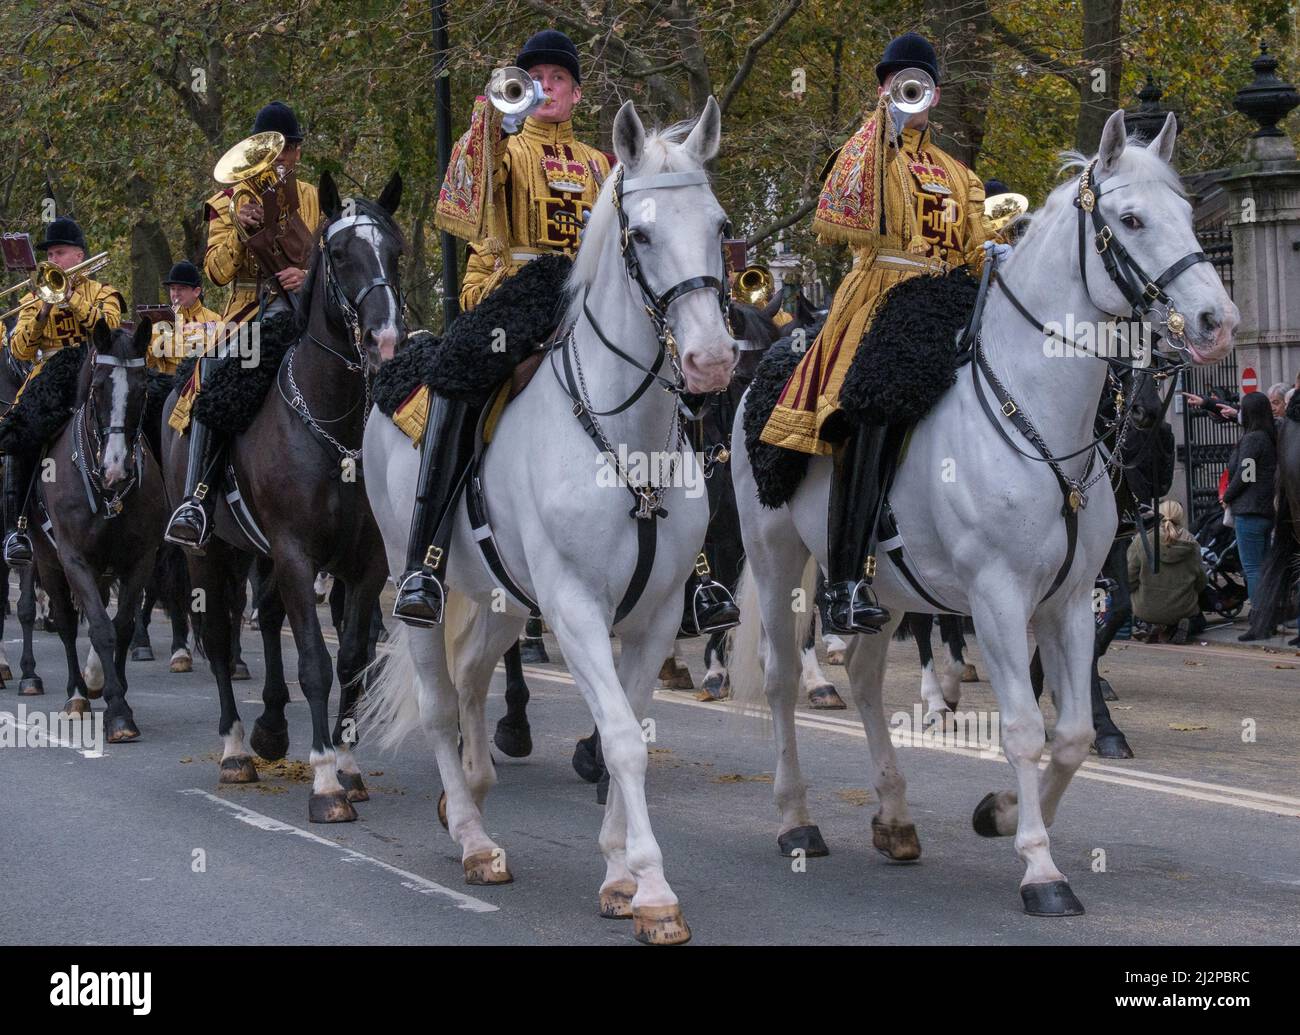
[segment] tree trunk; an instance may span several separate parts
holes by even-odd
[[[1107,119],[1119,106],[1119,93],[1123,57],[1120,41],[1122,0],[1083,0],[1083,66],[1079,83],[1080,105],[1076,127],[1075,148],[1085,154],[1092,154],[1099,147],[1101,132]]]
[[[941,105],[936,113],[934,138],[940,148],[973,169],[980,152],[986,124],[988,99],[994,71],[991,49],[990,16],[987,0],[926,0],[926,19],[940,60],[941,78]]]

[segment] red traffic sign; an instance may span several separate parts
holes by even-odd
[[[1241,376],[1241,386],[1243,394],[1251,393],[1258,390],[1258,378],[1255,369],[1251,367],[1247,367],[1243,369]]]

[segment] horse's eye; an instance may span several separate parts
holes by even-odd
[[[641,228],[635,228],[630,231],[630,236],[633,241],[638,244],[646,245],[650,245],[650,238]]]
[[[1133,214],[1129,213],[1122,216],[1121,221],[1124,226],[1130,229],[1136,230],[1142,228],[1143,224],[1140,218]]]

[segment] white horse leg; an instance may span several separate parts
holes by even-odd
[[[993,591],[973,595],[972,604],[976,626],[982,631],[981,642],[1001,713],[1002,747],[1015,773],[1018,792],[987,795],[977,806],[972,820],[976,832],[984,836],[1005,835],[1015,829],[1015,851],[1027,866],[1020,891],[1026,911],[1032,914],[1070,915],[1081,911],[1068,888],[1068,884],[1051,857],[1048,836],[1040,805],[1038,765],[1045,743],[1044,721],[1030,685],[1026,613],[1014,604],[993,604],[1007,599],[1007,588],[1013,581],[1009,574],[998,572]]]
[[[105,684],[105,676],[101,660],[93,645],[90,645],[82,673],[89,697],[93,699],[100,697]]]
[[[860,634],[846,661],[851,691],[862,720],[873,771],[873,784],[881,805],[871,822],[873,846],[892,861],[910,862],[920,858],[920,842],[906,802],[906,782],[899,765],[883,708],[883,683],[890,641],[899,619],[895,619],[875,635]]]
[[[611,779],[611,799],[615,783],[626,815],[626,862],[638,886],[631,905],[638,940],[659,942],[684,941],[690,937],[676,897],[664,875],[662,853],[651,828],[644,787],[648,756],[641,727],[616,672],[602,609],[595,602],[584,599],[581,585],[560,583],[550,588],[555,602],[541,601],[569,667],[592,712],[600,735],[603,754]],[[662,639],[657,642],[658,650],[668,652],[670,644]]]
[[[800,650],[800,663],[801,667],[800,684],[801,691],[806,693],[813,707],[826,710],[844,709],[846,706],[833,685],[822,670],[816,654],[815,641],[810,627],[808,641]]]
[[[927,728],[933,723],[942,721],[942,717],[948,706],[936,670],[934,658],[931,656],[922,662],[921,696],[925,709],[924,723]]]
[[[421,720],[432,742],[445,797],[445,815],[440,801],[440,819],[462,851],[462,861],[466,882],[470,884],[489,884],[506,883],[512,880],[504,851],[486,834],[480,812],[468,787],[458,748],[460,714],[457,693],[448,670],[443,627],[431,629],[410,629],[408,641],[414,666]]]
[[[455,657],[462,660],[456,678],[460,709],[461,761],[470,793],[477,809],[482,812],[487,794],[496,783],[496,772],[492,761],[485,706],[495,668],[506,651],[518,640],[526,625],[525,621],[504,619],[487,608],[479,608],[474,619],[454,648]]]
[[[1094,623],[1086,586],[1085,591],[1066,601],[1051,614],[1037,613],[1034,623],[1048,685],[1057,689],[1054,698],[1058,714],[1048,767],[1040,775],[1041,802],[1045,823],[1051,825],[1061,798],[1072,777],[1086,757],[1094,736],[1091,708],[1091,671]]]

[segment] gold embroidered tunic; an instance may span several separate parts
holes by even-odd
[[[76,284],[65,302],[52,308],[45,323],[38,327],[36,318],[41,305],[33,303],[23,310],[9,339],[9,348],[17,359],[29,362],[63,348],[77,345],[89,340],[96,321],[102,317],[111,330],[121,325],[124,300],[116,288],[91,280],[81,280]],[[36,296],[29,292],[21,298],[23,303],[34,301]]]
[[[188,356],[207,350],[213,341],[213,329],[207,325],[215,325],[221,318],[219,314],[203,305],[202,301],[196,298],[190,306],[180,308],[178,314],[182,327],[180,340],[176,340],[175,323],[159,323],[154,325],[152,342],[147,354],[147,366],[168,375],[174,374],[181,360]]]
[[[496,256],[481,242],[471,242],[467,269],[459,298],[462,311],[473,309],[496,286],[534,256],[558,252],[571,256],[576,253],[585,214],[591,209],[611,165],[602,152],[575,139],[571,121],[547,123],[527,117],[519,133],[507,137],[495,150],[496,160],[492,179],[495,226],[489,235],[505,243],[505,253]]]
[[[983,212],[984,192],[982,183],[964,164],[940,150],[932,141],[927,129],[904,128],[900,148],[891,142],[885,150],[884,187],[879,226],[851,237],[855,263],[836,293],[824,327],[794,371],[761,435],[762,441],[813,454],[831,454],[834,444],[820,437],[827,420],[838,412],[839,392],[857,348],[884,293],[899,282],[920,273],[941,272],[966,263],[976,275],[982,270],[984,241],[1001,241],[988,225]],[[849,181],[861,170],[835,170]]]

